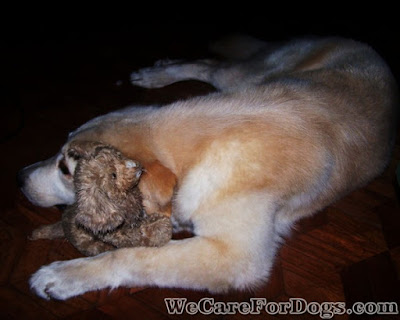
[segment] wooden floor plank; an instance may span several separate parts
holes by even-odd
[[[385,252],[346,267],[341,272],[346,300],[350,305],[356,302],[368,302],[372,301],[379,302],[400,302],[400,291],[398,285],[398,276],[394,265],[390,257],[389,252]]]
[[[99,310],[115,319],[128,319],[130,318],[148,320],[168,320],[169,318],[165,315],[152,308],[149,308],[133,298],[129,296],[123,296],[119,300],[109,304],[106,304],[98,308]]]
[[[24,234],[19,230],[8,225],[0,220],[0,285],[7,283],[11,274],[12,273],[21,253],[24,249],[25,243]]]
[[[32,300],[27,298],[16,290],[9,287],[0,286],[0,318],[9,320],[13,319],[17,320],[22,319],[36,319],[40,320],[47,319],[57,319],[57,317],[52,314],[45,309],[39,306]]]

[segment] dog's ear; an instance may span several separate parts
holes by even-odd
[[[95,141],[81,141],[77,140],[79,141],[73,141],[71,142],[67,151],[67,155],[77,161],[80,159],[85,158],[83,159],[88,159],[96,154],[101,149],[107,146],[107,145],[101,142]]]

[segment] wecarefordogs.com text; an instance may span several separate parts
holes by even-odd
[[[291,298],[285,302],[276,302],[268,301],[264,298],[253,298],[246,302],[219,302],[212,298],[204,298],[196,302],[187,301],[187,298],[166,298],[164,300],[169,314],[185,314],[192,315],[199,314],[208,315],[213,314],[217,315],[240,314],[244,315],[264,313],[270,315],[284,314],[297,315],[307,314],[316,315],[323,319],[331,319],[334,315],[353,314],[359,315],[363,314],[372,315],[398,315],[398,304],[394,302],[370,302],[364,303],[358,302],[353,304],[350,308],[346,308],[345,302],[308,302],[304,299],[300,298]]]

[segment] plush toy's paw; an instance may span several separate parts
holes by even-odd
[[[102,253],[109,251],[115,250],[116,248],[112,243],[110,240],[108,243],[100,241],[95,241],[92,243],[75,247],[84,255],[87,256],[95,256]]]
[[[28,235],[28,239],[30,240],[47,239],[49,238],[47,230],[44,228],[42,228],[46,226],[42,226],[34,230],[33,231],[29,237]]]
[[[161,246],[166,244],[172,237],[172,225],[170,220],[168,217],[164,216],[153,215],[148,218],[150,219],[141,225],[140,230],[142,238],[142,242],[147,246]]]
[[[61,222],[59,222],[54,224],[48,225],[43,225],[34,230],[30,236],[28,236],[29,241],[30,240],[47,239],[55,239],[64,237],[64,234]]]

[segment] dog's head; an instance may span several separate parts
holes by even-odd
[[[33,204],[44,207],[48,207],[56,205],[70,205],[74,203],[76,199],[74,181],[75,170],[78,162],[82,157],[87,157],[94,153],[97,147],[98,148],[104,145],[100,142],[86,141],[79,141],[75,140],[66,144],[57,155],[47,160],[36,163],[25,168],[19,172],[17,177],[18,183],[22,191],[25,195]]]

